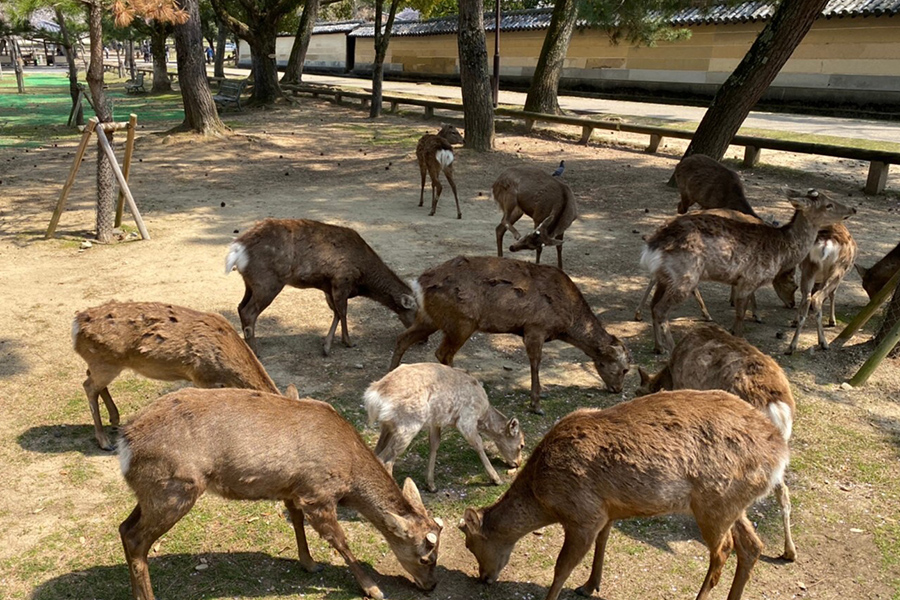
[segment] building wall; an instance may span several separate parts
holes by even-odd
[[[346,33],[331,33],[312,36],[306,57],[305,66],[342,70],[346,61]],[[276,41],[276,64],[281,67],[286,66],[294,43],[294,36],[279,36]],[[239,40],[238,53],[238,64],[242,67],[249,68],[251,64],[251,55],[249,46],[245,40]]]

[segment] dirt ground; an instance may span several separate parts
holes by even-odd
[[[239,274],[224,274],[225,249],[235,236],[263,217],[310,218],[355,228],[403,278],[461,254],[493,254],[499,213],[489,189],[501,169],[524,162],[552,170],[565,158],[567,180],[579,201],[580,217],[565,235],[565,268],[610,331],[625,341],[637,364],[657,370],[649,324],[631,319],[648,277],[638,266],[643,237],[675,214],[676,191],[664,186],[684,145],[668,140],[656,156],[643,153],[644,138],[597,132],[588,148],[557,131],[527,136],[501,125],[495,152],[483,155],[459,149],[455,168],[464,218],[457,221],[448,185],[434,218],[419,206],[415,140],[436,126],[415,116],[387,116],[373,123],[357,108],[304,99],[294,106],[227,116],[234,133],[223,140],[203,140],[142,130],[137,140],[131,185],[153,240],[135,241],[130,219],[120,243],[81,248],[93,228],[94,150],[89,151],[54,240],[42,239],[76,145],[49,141],[42,149],[0,149],[0,408],[0,598],[127,598],[130,588],[116,528],[134,505],[114,456],[97,449],[83,389],[85,363],[72,351],[70,333],[74,312],[111,299],[161,301],[222,313],[237,327],[236,307],[244,289]],[[795,356],[784,357],[793,311],[783,310],[769,287],[758,294],[764,324],[748,323],[747,338],[781,362],[791,380],[798,407],[788,479],[794,502],[793,523],[800,560],[791,564],[778,561],[782,542],[778,509],[770,497],[750,511],[767,546],[745,598],[900,598],[900,403],[900,363],[887,361],[864,388],[847,391],[839,387],[871,353],[872,324],[842,351],[814,352],[815,328],[809,324]],[[358,591],[342,560],[310,532],[314,556],[329,566],[321,575],[304,574],[294,563],[293,535],[272,503],[240,504],[207,497],[153,551],[150,568],[158,595],[169,598],[349,598]],[[286,289],[256,325],[261,359],[280,388],[294,382],[303,394],[331,402],[358,427],[364,427],[361,391],[385,372],[400,323],[388,310],[366,299],[351,300],[349,314],[354,349],[336,343],[330,358],[321,356],[321,343],[332,316],[319,291]],[[455,526],[465,506],[490,502],[505,489],[489,486],[478,460],[455,433],[447,432],[438,460],[438,494],[425,494],[425,503],[448,524],[441,545],[442,582],[430,598],[543,598],[563,536],[556,525],[521,540],[499,582],[489,589],[475,582],[477,567]],[[455,362],[484,382],[493,403],[504,413],[521,417],[529,450],[558,417],[580,406],[607,406],[633,396],[636,373],[619,396],[608,394],[585,354],[559,341],[546,345],[541,373],[547,417],[527,415],[529,367],[520,338],[480,334],[465,345]],[[889,180],[889,195],[864,197],[865,164],[855,161],[765,153],[766,165],[743,173],[751,202],[759,212],[786,221],[791,212],[779,189],[784,185],[827,189],[860,211],[848,225],[860,245],[860,263],[869,267],[900,239],[898,178]],[[706,570],[707,554],[690,517],[668,517],[619,523],[612,534],[600,596],[607,599],[694,597]],[[376,531],[349,514],[344,516],[352,547],[372,568],[388,597],[420,598]],[[125,373],[111,388],[125,420],[160,394],[179,387]],[[868,301],[854,272],[838,292],[838,320],[845,322]],[[397,464],[395,475],[423,481],[425,446],[420,439]],[[701,285],[715,321],[731,325],[726,286]],[[672,314],[675,339],[699,323],[696,306],[688,301]],[[438,336],[406,353],[405,362],[431,361]],[[567,582],[565,597],[587,579],[589,556]],[[714,597],[725,597],[734,565],[733,558]],[[544,253],[544,263],[556,260],[552,249]]]

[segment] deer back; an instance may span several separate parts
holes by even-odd
[[[862,278],[862,285],[867,294],[870,299],[876,295],[900,268],[900,243],[871,267],[867,269],[860,265],[856,265],[856,269]]]
[[[73,323],[73,341],[75,350],[90,365],[106,364],[131,369],[147,377],[168,381],[183,379],[202,387],[218,386],[256,389],[276,393],[280,393],[260,362],[227,320],[219,314],[202,312],[175,305],[150,302],[117,302],[113,301],[78,313]]]
[[[516,166],[505,170],[495,181],[492,188],[494,198],[504,213],[510,215],[517,206],[525,214],[532,217],[536,226],[548,220],[545,231],[552,237],[564,232],[577,217],[577,208],[574,196],[566,183],[536,167],[526,166]]]
[[[746,198],[740,175],[707,155],[695,154],[682,159],[675,169],[675,179],[682,198],[678,207],[678,213],[684,214],[692,204],[697,203],[704,209],[724,208],[755,216],[755,213]]]

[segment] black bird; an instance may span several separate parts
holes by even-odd
[[[552,176],[557,177],[561,176],[564,172],[565,168],[565,161],[561,159],[559,166],[552,174]]]

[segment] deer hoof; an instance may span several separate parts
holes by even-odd
[[[364,594],[368,597],[372,598],[375,600],[384,600],[384,596],[380,589],[374,585],[364,589]]]
[[[434,216],[436,212],[432,211],[430,212],[429,212],[428,216]]]
[[[795,349],[796,348],[790,347],[785,351],[785,353],[784,354],[789,356],[793,354]]]
[[[539,415],[543,415],[545,414],[544,410],[539,406],[541,405],[532,404],[529,410],[533,413]]]
[[[642,320],[642,315],[640,311],[636,311],[634,315],[634,319],[633,320],[637,322],[641,322]]]
[[[579,596],[586,597],[591,597],[596,590],[597,592],[599,588],[586,584],[575,589],[575,591]]]
[[[463,219],[462,218],[462,217],[461,213],[458,213],[457,218],[459,220]]]

